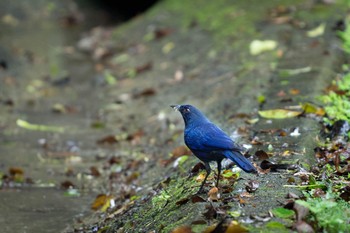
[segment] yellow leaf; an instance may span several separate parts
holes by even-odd
[[[274,50],[276,48],[278,44],[276,41],[270,40],[263,40],[265,41],[259,40],[253,40],[250,45],[250,54],[253,55],[257,55],[263,52],[268,51]]]
[[[196,177],[196,181],[198,182],[202,182],[204,180],[205,176],[202,172],[201,174],[200,174]]]
[[[19,119],[17,119],[16,124],[20,127],[30,130],[44,131],[59,132],[63,132],[64,130],[64,128],[63,127],[59,127],[55,126],[45,125],[33,124],[23,120]]]
[[[301,106],[305,113],[315,114],[320,116],[324,116],[325,114],[325,110],[322,108],[310,103],[303,103],[305,104],[301,104],[303,105]]]
[[[324,34],[325,29],[326,25],[325,23],[321,23],[319,26],[313,29],[308,31],[307,34],[308,37],[316,37]]]
[[[113,199],[113,195],[99,194],[96,198],[91,207],[93,210],[102,210],[100,211],[105,212],[111,205],[111,200]]]
[[[231,223],[226,230],[225,233],[240,233],[249,232],[248,229],[241,225],[236,221],[232,221]]]
[[[301,114],[302,112],[297,111],[293,111],[284,109],[274,109],[270,110],[258,111],[259,115],[264,118],[273,119],[281,119],[295,117]]]

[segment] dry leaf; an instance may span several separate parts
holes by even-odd
[[[298,111],[294,111],[283,109],[274,109],[270,110],[258,111],[259,115],[264,118],[273,119],[281,119],[294,117],[298,116],[303,113]]]

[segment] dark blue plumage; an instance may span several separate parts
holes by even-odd
[[[221,162],[225,157],[231,160],[245,172],[256,172],[255,168],[251,163],[242,153],[242,149],[237,145],[234,142],[226,133],[207,119],[205,115],[193,106],[189,105],[172,105],[172,107],[177,110],[182,114],[185,124],[184,137],[185,143],[197,158],[204,162],[207,174],[200,188],[199,192],[201,192],[204,184],[211,171],[209,164],[212,161],[216,161],[218,166],[218,177],[216,185],[218,187],[221,168]]]

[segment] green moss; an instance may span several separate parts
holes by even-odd
[[[223,45],[229,44],[234,47],[240,48],[248,43],[252,40],[261,37],[260,33],[256,26],[257,22],[262,21],[261,15],[268,15],[265,8],[272,8],[280,5],[280,1],[262,1],[258,3],[260,7],[256,7],[257,2],[249,1],[237,1],[223,0],[211,1],[199,0],[185,1],[169,0],[164,2],[165,8],[177,15],[181,17],[182,28],[187,29],[191,27],[191,25],[196,25],[212,34],[217,43]],[[300,1],[285,1],[281,4],[287,6],[296,4]],[[241,38],[251,38],[251,40],[241,40]]]
[[[195,193],[198,188],[198,184],[194,178],[189,179],[186,177],[182,177],[171,180],[167,187],[163,189],[147,203],[145,208],[134,213],[132,217],[133,221],[133,225],[129,229],[133,231],[142,230],[136,228],[141,225],[143,230],[153,230],[165,232],[169,232],[178,226],[185,225],[190,225],[192,221],[196,220],[201,217],[193,213],[204,209],[204,203],[191,203],[190,197]],[[196,232],[201,232],[206,226],[204,225],[196,225]],[[182,200],[187,200],[187,203],[181,203]]]

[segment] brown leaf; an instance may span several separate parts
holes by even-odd
[[[190,150],[185,146],[178,146],[180,147],[176,147],[172,152],[173,157],[179,157],[185,155],[190,155],[192,154]]]
[[[176,202],[176,205],[182,205],[186,204],[189,200],[189,198],[187,197],[185,198],[184,198]]]
[[[156,94],[156,90],[153,88],[147,88],[133,95],[133,98],[136,99],[142,97],[148,97],[152,96]]]
[[[61,183],[61,188],[64,189],[74,188],[75,186],[71,181],[67,180],[62,182]]]
[[[208,199],[211,201],[218,201],[220,199],[220,195],[219,191],[217,187],[213,187],[208,193]]]
[[[97,144],[114,144],[118,142],[118,141],[115,136],[116,135],[110,135],[106,136],[101,139],[97,140]]]
[[[139,144],[141,140],[141,139],[144,135],[144,131],[141,129],[137,131],[132,134],[128,135],[126,139],[126,140],[131,142],[131,143],[135,145],[135,144]]]
[[[136,73],[138,74],[146,71],[151,70],[153,65],[152,66],[152,62],[148,62],[140,66],[136,67]]]
[[[202,202],[206,202],[205,199],[204,199],[198,195],[195,195],[191,197],[192,204],[193,203]]]
[[[191,173],[193,174],[197,174],[200,170],[204,170],[205,168],[204,164],[200,162],[198,163],[192,168]]]
[[[103,206],[107,198],[107,195],[105,194],[99,194],[95,199],[91,207],[93,210],[97,210],[98,209],[102,206]]]
[[[116,164],[120,164],[121,162],[121,158],[119,157],[113,156],[109,159],[108,163],[111,165]]]
[[[101,174],[98,169],[94,166],[90,167],[90,174],[95,177],[99,177]]]
[[[269,158],[268,152],[267,154],[266,152],[262,150],[259,150],[255,152],[255,156],[260,160],[265,160]]]
[[[278,130],[278,135],[283,137],[286,136],[287,136],[287,132],[286,131],[281,129],[282,130]]]
[[[10,167],[9,169],[9,173],[11,176],[20,175],[24,175],[24,172],[22,168],[16,167]]]
[[[192,227],[186,226],[180,226],[178,227],[177,227],[170,232],[173,233],[193,233],[193,232],[191,228]]]
[[[172,30],[168,28],[163,28],[161,29],[156,29],[154,32],[155,39],[160,39],[167,36],[172,33]]]

